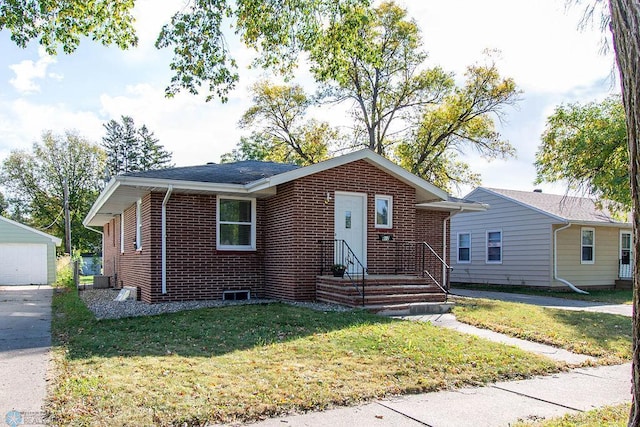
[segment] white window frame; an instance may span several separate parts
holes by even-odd
[[[580,256],[581,264],[585,264],[589,265],[591,264],[595,264],[596,246],[596,235],[595,228],[591,227],[581,227],[580,238]],[[592,231],[592,245],[590,246],[592,249],[592,260],[584,260],[583,255],[583,248],[589,246],[583,244],[583,235],[585,231]]]
[[[248,198],[228,196],[217,196],[216,201],[216,246],[218,250],[245,251],[256,251],[256,198]],[[250,245],[225,245],[220,243],[220,199],[225,200],[236,200],[251,201],[251,223],[243,222],[233,222],[227,221],[221,223],[223,224],[251,225],[250,240]]]
[[[503,260],[504,238],[503,233],[501,229],[496,229],[492,230],[486,230],[485,253],[485,262],[488,264],[502,264]],[[489,233],[500,233],[500,260],[489,260]]]
[[[626,249],[629,251],[629,266],[632,262],[633,256],[633,236],[632,231],[626,230],[621,230],[620,233],[619,255],[620,261],[621,263],[622,257],[622,251]],[[628,249],[623,246],[623,235],[628,235],[629,237],[629,247]]]
[[[125,249],[124,244],[124,213],[123,211],[120,215],[120,252],[124,254]]]
[[[374,218],[375,228],[386,229],[391,229],[393,226],[393,196],[387,195],[375,195],[374,202]],[[388,224],[382,224],[378,223],[377,206],[378,200],[383,200],[388,202]]]
[[[467,264],[471,263],[471,248],[472,244],[471,239],[471,232],[458,232],[457,235],[456,251],[457,263],[462,264]],[[460,241],[460,236],[462,235],[468,235],[469,237],[469,245],[467,249],[469,250],[469,259],[467,260],[461,260],[460,257],[460,248],[461,250]]]
[[[136,234],[135,249],[138,251],[142,250],[142,205],[141,207],[142,202],[140,198],[136,203]]]

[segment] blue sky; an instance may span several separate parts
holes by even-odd
[[[237,128],[237,122],[250,103],[248,87],[265,73],[246,69],[253,53],[234,43],[241,70],[241,81],[226,105],[217,101],[205,102],[203,97],[181,94],[171,99],[164,98],[164,90],[171,77],[169,68],[170,52],[154,49],[153,43],[161,27],[183,4],[182,0],[163,1],[137,0],[135,12],[140,43],[137,48],[123,52],[114,47],[107,48],[85,40],[74,54],[49,57],[34,43],[24,50],[14,46],[5,30],[0,35],[0,162],[13,150],[30,148],[47,129],[61,134],[67,129],[77,129],[80,134],[97,143],[104,134],[103,123],[124,115],[131,115],[138,125],[146,124],[173,155],[175,163],[180,166],[219,161],[220,155],[233,149],[244,131]],[[422,28],[425,48],[430,54],[429,65],[438,65],[462,78],[466,66],[480,60],[484,49],[500,49],[501,57],[498,66],[504,76],[512,77],[524,93],[517,109],[507,109],[505,122],[499,125],[500,132],[517,148],[517,159],[488,162],[472,154],[466,156],[473,169],[481,173],[484,186],[525,190],[534,189],[535,170],[533,162],[547,116],[561,103],[584,102],[601,99],[618,88],[612,79],[613,55],[604,56],[599,53],[601,35],[598,29],[583,31],[577,29],[580,13],[578,9],[565,11],[565,0],[539,0],[535,2],[504,0],[450,0],[445,2],[432,0],[402,2]],[[344,115],[341,108],[313,112],[319,117],[341,125]],[[544,184],[537,186],[548,192],[563,193],[563,186]],[[300,70],[299,81],[306,85],[311,82],[304,70]],[[458,195],[466,193],[471,188],[461,187]]]

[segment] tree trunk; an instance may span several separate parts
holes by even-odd
[[[640,3],[636,0],[609,0],[614,48],[620,74],[627,124],[627,131],[630,159],[630,178],[633,209],[633,239],[634,243],[633,258],[634,265],[633,278],[633,316],[632,321],[633,327],[632,384],[632,405],[628,423],[628,427],[640,427],[640,358],[639,347],[640,335],[639,299],[638,290],[640,283],[640,233],[640,184],[638,175],[640,158],[640,154],[637,140],[640,130],[640,8]]]

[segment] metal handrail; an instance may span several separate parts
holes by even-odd
[[[346,266],[345,273],[350,282],[355,288],[361,297],[363,307],[365,304],[365,277],[366,269],[345,240],[337,239],[332,240],[320,240],[321,248],[321,261],[320,274],[323,275],[326,261],[325,250],[325,243],[332,242],[334,251],[332,259],[334,265],[337,263]],[[356,279],[349,270],[349,265],[356,267],[356,263],[362,272],[360,281],[360,289],[358,286]],[[339,257],[339,261],[336,256],[338,245],[340,245]]]
[[[428,248],[431,252],[442,264],[450,273],[451,268],[435,251],[427,242],[422,242],[423,252],[423,273],[426,273],[439,288],[444,292],[447,297],[449,293],[449,291],[447,288],[442,286],[428,270],[424,269],[424,247]],[[448,281],[449,274],[447,274],[447,279]]]

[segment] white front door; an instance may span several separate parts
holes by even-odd
[[[360,263],[366,268],[366,194],[357,193],[335,192],[335,240],[344,240]],[[347,258],[348,250],[343,254],[339,253],[341,248],[336,247],[335,262],[344,262],[348,264],[347,266],[349,273],[355,274],[362,273],[362,268],[357,262],[349,263]]]

